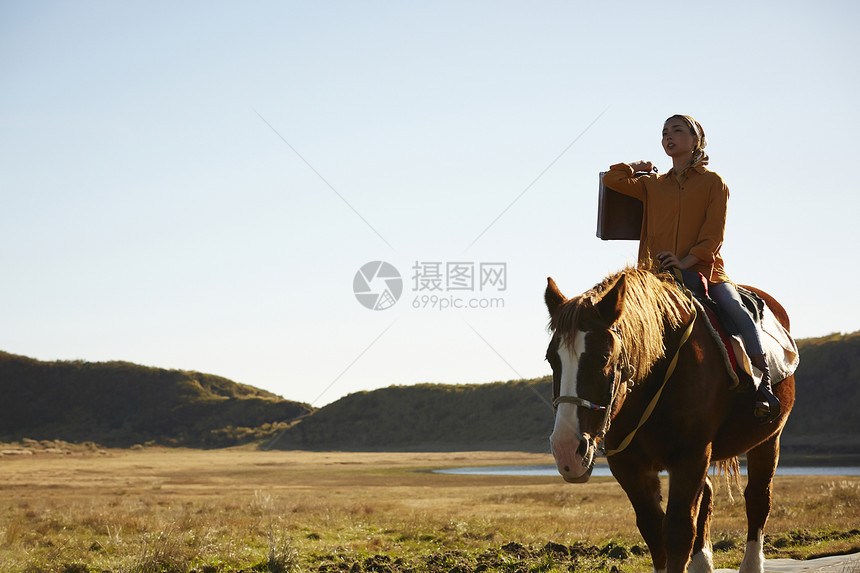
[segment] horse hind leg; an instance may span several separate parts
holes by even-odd
[[[779,456],[779,435],[777,434],[751,450],[747,454],[748,483],[744,492],[748,525],[748,533],[744,556],[739,569],[739,573],[764,573],[764,555],[763,551],[764,529],[771,507],[772,482]]]
[[[688,573],[710,573],[714,572],[713,553],[710,538],[710,523],[713,506],[713,488],[710,478],[706,477],[703,489],[698,515],[696,536],[693,547],[693,554],[688,567]]]

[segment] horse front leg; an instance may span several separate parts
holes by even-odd
[[[748,525],[748,533],[744,556],[739,569],[739,573],[763,573],[764,569],[763,538],[763,532],[771,507],[771,490],[772,482],[779,456],[779,433],[747,452],[747,464],[748,482],[744,492]]]
[[[632,504],[636,517],[636,524],[651,553],[654,571],[662,573],[666,571],[666,554],[662,528],[664,516],[661,504],[661,487],[658,472],[646,469],[642,466],[637,467],[626,467],[616,472],[616,467],[612,468],[613,473]]]
[[[663,535],[666,544],[667,564],[667,573],[684,573],[691,555],[696,535],[698,516],[710,459],[709,447],[704,456],[674,464],[669,469],[669,492],[663,530]]]
[[[706,476],[699,508],[696,531],[696,537],[693,546],[693,554],[688,569],[688,573],[710,573],[714,571],[712,547],[710,537],[710,523],[713,507],[713,488],[710,478]]]

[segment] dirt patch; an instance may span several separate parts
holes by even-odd
[[[519,572],[548,570],[554,568],[573,570],[601,570],[618,572],[622,563],[632,555],[643,555],[647,551],[639,546],[626,547],[612,543],[601,546],[578,543],[569,546],[549,541],[544,546],[528,546],[515,542],[510,542],[499,547],[476,553],[461,551],[436,552],[414,559],[379,554],[361,559],[351,559],[330,555],[323,557],[316,570],[322,573],[347,572],[352,573],[408,573],[413,572],[450,573],[480,573],[486,571],[500,571]]]
[[[824,541],[844,540],[856,537],[860,537],[860,529],[853,529],[849,531],[835,531],[813,532],[802,529],[797,529],[769,538],[767,538],[764,545],[766,553],[769,550],[777,550],[799,546],[806,546],[815,544]],[[830,556],[830,554],[820,554],[812,555],[810,559]]]
[[[315,567],[320,573],[405,573],[420,572],[443,573],[481,573],[487,571],[504,571],[513,573],[554,570],[585,571],[623,573],[627,560],[648,555],[647,548],[640,545],[627,546],[611,542],[602,546],[577,543],[571,545],[549,542],[541,546],[530,546],[515,542],[509,542],[498,547],[477,553],[462,551],[434,552],[418,558],[396,557],[384,554],[377,554],[361,559],[330,555],[320,557]],[[807,560],[767,559],[765,569],[768,573],[844,573],[852,563],[860,569],[860,552],[838,557],[830,556]],[[822,534],[797,531],[791,538],[796,542],[815,543],[826,538],[847,539],[860,537],[860,529]],[[719,569],[720,573],[731,573],[735,569]],[[780,543],[781,536],[775,540]]]

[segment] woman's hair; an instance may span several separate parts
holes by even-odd
[[[704,152],[704,148],[707,146],[707,142],[704,130],[699,122],[687,115],[676,114],[668,118],[666,122],[676,118],[681,120],[688,128],[693,136],[697,138],[697,143],[693,150],[691,160],[689,167],[695,167],[701,165],[707,165],[709,159],[708,155]]]

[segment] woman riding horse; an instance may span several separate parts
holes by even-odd
[[[761,373],[754,409],[756,419],[763,423],[773,422],[780,414],[780,402],[773,394],[768,366],[762,348],[760,331],[743,304],[736,288],[725,272],[720,250],[725,232],[726,211],[729,194],[727,186],[718,174],[707,169],[708,157],[703,150],[707,144],[703,128],[697,121],[687,115],[674,115],[665,121],[662,133],[662,146],[673,161],[673,168],[664,175],[657,175],[654,165],[649,161],[615,164],[603,177],[604,184],[611,189],[640,199],[645,204],[639,251],[640,265],[655,256],[663,267],[680,269],[686,285],[701,284],[700,273],[707,281],[708,293],[724,314],[728,316],[743,340],[751,362]],[[636,177],[635,172],[650,173]]]
[[[697,308],[670,274],[653,267],[652,252],[664,267],[678,269],[693,281],[700,274],[707,279],[711,294],[734,319],[758,369],[768,375],[757,339],[757,328],[738,301],[736,289],[724,272],[721,255],[728,191],[720,176],[706,169],[705,138],[700,124],[685,116],[673,116],[664,124],[663,147],[674,163],[667,175],[635,175],[635,170],[653,171],[651,162],[614,165],[603,180],[609,188],[640,198],[645,206],[640,245],[640,268],[626,268],[581,295],[567,299],[550,278],[545,295],[552,335],[546,357],[552,367],[555,420],[550,442],[559,472],[568,483],[588,482],[599,446],[605,449],[609,467],[634,507],[637,525],[650,550],[655,571],[669,573],[712,573],[714,569],[710,532],[713,492],[707,469],[716,462],[736,467],[738,455],[747,455],[746,510],[748,539],[739,573],[764,573],[763,533],[771,505],[772,480],[779,457],[779,439],[794,402],[794,377],[789,373],[773,390],[766,374],[755,395],[734,390],[724,359],[725,353],[706,320],[696,320]],[[787,313],[773,297],[752,287],[787,334],[790,327]],[[667,471],[669,486],[664,508],[660,471]]]

